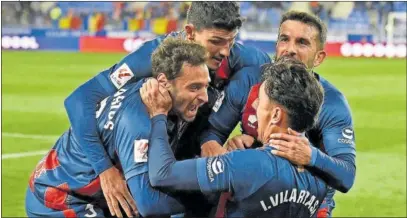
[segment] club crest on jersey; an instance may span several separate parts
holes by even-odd
[[[119,89],[129,81],[134,75],[130,68],[129,67],[126,63],[123,63],[120,67],[115,70],[110,76],[110,79],[117,89]]]
[[[244,133],[252,136],[257,137],[257,124],[258,126],[257,114],[256,110],[259,103],[258,95],[259,91],[260,85],[259,83],[251,88],[247,101],[244,108],[242,112],[242,129]]]
[[[146,139],[141,139],[139,140],[135,140],[134,143],[134,161],[137,163],[147,162],[148,158],[147,154],[148,150],[148,140]]]

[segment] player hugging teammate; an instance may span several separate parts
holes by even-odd
[[[134,216],[138,211],[142,216],[175,214],[181,212],[187,216],[266,216],[271,214],[279,216],[330,216],[335,205],[333,200],[334,190],[346,192],[352,187],[355,176],[355,142],[350,109],[344,96],[331,84],[312,70],[323,62],[325,55],[326,27],[319,19],[309,14],[300,12],[289,12],[283,15],[279,30],[275,63],[263,52],[234,42],[242,22],[237,2],[193,2],[188,12],[187,22],[182,31],[169,34],[144,43],[141,47],[79,87],[66,99],[65,104],[72,127],[57,142],[59,148],[52,149],[38,166],[31,178],[26,198],[27,213],[31,216],[98,216],[121,215]],[[42,178],[45,182],[52,173],[77,162],[85,167],[75,169],[74,177],[70,177],[63,169],[51,183],[38,183]],[[232,138],[227,144],[227,149],[221,146],[240,120],[242,124],[243,134]],[[264,186],[274,176],[281,176],[277,184]],[[309,84],[301,90],[313,87],[307,94],[295,90],[305,84]],[[255,194],[264,189],[273,194],[266,197]],[[278,170],[276,163],[286,167],[286,175]],[[308,94],[298,103],[293,94],[301,95]],[[265,148],[240,151],[255,145]],[[307,182],[293,184],[298,178],[303,178]],[[76,187],[69,186],[71,180],[77,180]],[[295,209],[288,209],[289,204],[298,204]],[[298,86],[286,86],[302,80]],[[75,209],[70,203],[72,199],[76,200]],[[246,172],[257,172],[255,178]],[[239,207],[238,202],[244,202],[245,207]],[[324,99],[312,98],[311,93]],[[318,211],[314,210],[315,204],[320,205]],[[244,173],[239,174],[239,169],[246,169]],[[61,161],[64,155],[71,157]],[[151,80],[143,80],[148,77],[156,78]],[[273,80],[282,82],[274,85]],[[310,105],[314,105],[312,110],[308,111]]]

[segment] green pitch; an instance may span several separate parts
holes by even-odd
[[[348,98],[354,117],[357,147],[357,173],[355,185],[348,194],[337,193],[336,197],[337,207],[334,211],[334,216],[379,216],[406,216],[406,60],[329,58],[317,71],[340,89]],[[50,149],[56,138],[70,126],[63,105],[64,99],[78,86],[123,57],[123,54],[93,54],[42,52],[2,52],[2,216],[25,216],[24,198],[29,176],[42,155],[23,157],[11,157],[6,155],[20,153],[41,151]]]

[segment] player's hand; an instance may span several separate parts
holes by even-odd
[[[228,151],[232,151],[238,149],[243,149],[250,148],[253,144],[255,140],[254,137],[250,136],[251,135],[241,134],[243,135],[239,135],[235,136],[228,140],[226,146]]]
[[[111,214],[112,216],[123,217],[119,205],[123,208],[125,212],[128,217],[132,217],[138,214],[137,208],[135,202],[128,189],[127,184],[123,177],[123,176],[117,168],[113,166],[100,174],[99,176],[102,190]]]
[[[172,106],[172,100],[170,95],[168,91],[162,86],[160,86],[157,80],[153,78],[151,78],[145,82],[140,90],[140,94],[143,102],[146,106],[151,118],[152,117],[161,114],[167,115],[170,110]]]
[[[288,134],[284,133],[271,134],[270,146],[272,146],[277,150],[273,150],[272,153],[278,156],[285,158],[290,161],[290,162],[299,166],[306,166],[310,164],[312,151],[308,139],[297,132],[289,128],[288,130]]]
[[[228,152],[227,151],[225,148],[224,148],[217,142],[213,140],[212,140],[205,143],[201,146],[201,156],[204,157],[212,157],[222,155]]]

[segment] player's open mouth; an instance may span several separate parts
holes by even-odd
[[[212,59],[218,63],[216,64],[220,64],[222,62],[222,58],[213,57]]]
[[[191,105],[189,108],[189,112],[195,114],[197,112],[198,108],[198,106],[196,105]]]

